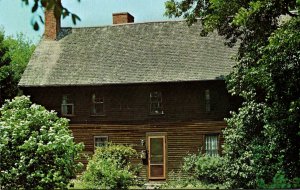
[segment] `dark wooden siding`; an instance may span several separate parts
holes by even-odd
[[[220,141],[223,141],[222,134],[222,130],[226,127],[226,123],[223,121],[207,121],[203,122],[182,122],[168,123],[170,122],[163,123],[141,124],[131,125],[125,124],[121,125],[111,124],[72,124],[70,128],[73,132],[76,142],[83,142],[85,145],[85,153],[92,156],[94,149],[94,136],[108,136],[110,142],[122,144],[130,144],[139,152],[146,149],[146,146],[142,146],[140,142],[142,139],[146,141],[146,134],[152,132],[165,132],[167,135],[167,172],[174,171],[178,171],[182,165],[183,157],[190,153],[196,153],[202,149],[204,145],[204,138],[206,134],[220,134]],[[147,174],[147,165],[144,165],[141,174],[145,178]],[[134,163],[142,163],[142,159],[135,159]],[[84,158],[81,162],[86,163]]]
[[[169,83],[153,84],[118,85],[109,86],[93,87],[79,87],[25,88],[24,93],[31,95],[34,102],[44,105],[46,108],[56,110],[60,116],[61,108],[62,94],[70,94],[74,96],[75,112],[75,116],[70,117],[72,123],[85,123],[122,122],[126,121],[130,122],[153,121],[179,121],[202,120],[221,120],[228,115],[232,102],[230,102],[230,97],[226,90],[224,81],[206,81],[202,82]],[[161,91],[164,113],[163,115],[149,115],[149,95],[151,91]],[[105,116],[91,116],[91,109],[92,103],[91,98],[93,91],[102,94],[104,98],[104,102]],[[211,99],[211,111],[206,113],[205,109],[204,90],[210,89]]]
[[[183,157],[190,153],[195,153],[202,149],[204,142],[204,138],[206,134],[220,134],[220,145],[223,142],[222,131],[226,126],[223,118],[229,116],[229,110],[235,108],[239,103],[236,98],[230,97],[226,90],[224,81],[205,81],[201,82],[164,83],[156,84],[143,84],[117,85],[93,87],[81,86],[83,87],[59,87],[23,88],[25,94],[30,95],[33,102],[43,105],[48,109],[56,110],[60,116],[61,108],[62,94],[74,94],[75,114],[73,117],[69,117],[70,121],[70,128],[73,132],[76,141],[85,143],[85,152],[91,155],[94,149],[94,136],[108,136],[110,141],[115,143],[130,144],[134,146],[139,152],[145,148],[140,145],[140,139],[146,140],[146,133],[155,132],[167,132],[168,161],[167,166],[169,172],[173,170],[178,170],[181,166]],[[161,91],[164,111],[164,115],[153,115],[149,114],[149,95],[151,91]],[[105,104],[105,116],[91,116],[91,96],[94,91],[103,95]],[[205,106],[205,90],[210,89],[211,105],[211,111],[206,113]],[[146,176],[146,164],[143,168],[142,176]],[[138,163],[142,160],[134,160]],[[82,161],[86,164],[86,159]]]

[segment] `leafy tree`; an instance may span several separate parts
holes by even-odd
[[[74,177],[78,168],[81,164],[74,161],[83,147],[82,144],[75,144],[68,126],[68,120],[66,119],[57,117],[56,113],[52,111],[50,112],[40,105],[32,104],[28,97],[22,96],[14,98],[12,101],[7,101],[0,110],[1,117],[0,122],[0,185],[1,189],[43,189],[66,188],[70,179]]]
[[[239,48],[236,58],[237,63],[227,80],[228,89],[231,94],[241,96],[245,101],[238,111],[232,113],[232,117],[227,120],[228,126],[224,132],[225,138],[224,151],[227,180],[232,187],[255,188],[259,180],[263,179],[265,183],[271,183],[273,178],[279,174],[284,175],[288,182],[300,176],[300,90],[300,21],[299,14],[293,10],[299,10],[300,0],[234,0],[230,1],[220,0],[185,0],[178,2],[170,0],[166,3],[166,14],[170,16],[184,16],[191,23],[195,22],[197,17],[201,17],[200,21],[203,26],[202,34],[216,30],[227,39],[227,45],[234,45],[238,41]],[[283,19],[283,15],[288,16],[290,19]]]
[[[22,34],[18,35],[17,39],[10,37],[5,37],[3,31],[0,31],[0,105],[2,105],[5,99],[11,99],[16,96],[19,92],[18,83],[34,50],[35,46],[30,43],[30,42],[25,40]]]
[[[71,12],[65,7],[62,5],[61,0],[20,0],[23,2],[28,6],[30,1],[34,3],[32,7],[32,13],[37,14],[37,15],[39,19],[38,19],[33,22],[33,26],[34,30],[39,30],[39,24],[44,23],[44,21],[42,15],[38,14],[38,11],[39,9],[46,10],[44,9],[48,10],[53,9],[55,14],[55,17],[59,19],[60,19],[61,15],[64,18],[70,16],[72,20],[72,21],[75,25],[77,21],[80,21],[80,17],[77,15]],[[80,2],[80,0],[77,0],[77,2]]]

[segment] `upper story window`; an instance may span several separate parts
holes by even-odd
[[[108,141],[108,136],[94,136],[94,147],[96,148],[97,147],[101,147],[105,145]]]
[[[104,115],[104,98],[98,94],[94,93],[92,96],[92,115]]]
[[[156,92],[151,92],[150,95],[150,114],[163,114],[162,99],[162,93],[160,92],[154,91]]]
[[[205,110],[206,112],[210,112],[211,110],[211,102],[210,91],[211,90],[207,89],[205,91]]]
[[[67,116],[74,115],[74,103],[73,99],[70,94],[65,94],[67,95],[63,95],[62,98],[61,111],[62,115]]]
[[[213,156],[218,156],[218,150],[219,146],[218,139],[218,135],[214,134],[212,135],[205,135],[205,151],[206,155]]]

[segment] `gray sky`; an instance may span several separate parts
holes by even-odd
[[[76,13],[81,18],[81,22],[77,23],[76,27],[89,26],[96,26],[111,25],[112,21],[112,13],[121,12],[128,12],[135,17],[135,22],[141,22],[154,21],[169,20],[168,18],[163,16],[164,12],[164,2],[167,0],[82,0],[79,4],[77,0],[62,0],[63,5],[67,7],[72,12]],[[36,19],[38,19],[37,15],[31,14],[31,7],[32,6],[27,6],[20,0],[0,0],[0,26],[5,30],[5,34],[15,36],[19,33],[23,33],[27,38],[37,44],[43,33],[45,27],[42,25],[39,31],[34,31],[31,24]],[[62,19],[62,26],[73,26],[70,18]],[[33,0],[31,0],[31,5],[32,5]],[[43,15],[41,11],[39,13]]]

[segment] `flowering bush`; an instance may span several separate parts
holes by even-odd
[[[75,143],[68,127],[68,120],[66,119],[57,117],[56,113],[47,111],[43,106],[32,104],[28,97],[22,96],[16,98],[11,101],[7,101],[0,110],[1,115],[0,122],[0,187],[3,189],[43,189],[66,188],[68,183],[75,175],[81,164],[74,161],[82,149],[84,145]]]

